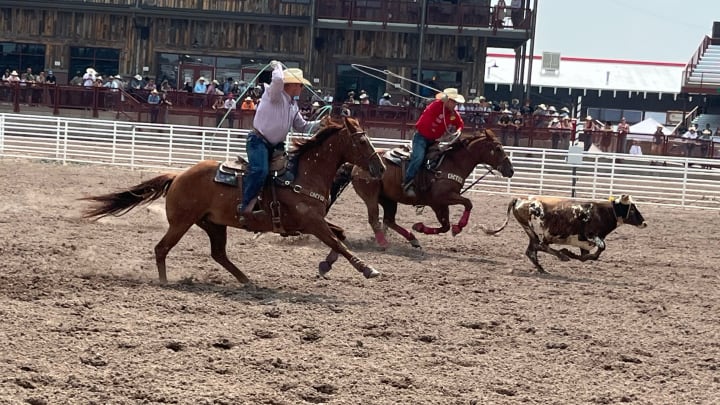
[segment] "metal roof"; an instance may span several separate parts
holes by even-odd
[[[669,93],[676,94],[681,92],[682,79],[685,65],[680,63],[657,62],[561,57],[558,71],[553,72],[542,70],[542,56],[534,56],[532,66],[532,78],[531,85],[552,88],[590,89],[663,93]],[[513,84],[515,56],[511,54],[489,53],[486,60],[485,82],[489,84]],[[525,74],[527,75],[528,65]]]

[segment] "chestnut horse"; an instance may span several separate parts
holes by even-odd
[[[428,206],[432,208],[441,226],[437,228],[429,227],[420,222],[413,225],[413,230],[427,234],[440,234],[452,229],[453,236],[461,232],[468,222],[473,205],[471,201],[461,195],[465,180],[478,164],[485,164],[498,171],[505,177],[512,177],[514,172],[513,167],[501,144],[491,130],[486,130],[477,134],[461,137],[445,147],[445,152],[428,150],[428,156],[432,153],[441,153],[441,159],[438,166],[432,171],[423,168],[415,180],[418,196],[411,198],[405,195],[401,185],[405,164],[400,165],[390,162],[385,155],[383,158],[388,168],[381,179],[373,179],[366,170],[357,166],[352,167],[352,172],[348,176],[348,164],[338,171],[333,187],[339,195],[350,180],[356,192],[366,204],[368,213],[368,221],[375,235],[376,242],[382,250],[389,246],[384,234],[384,225],[399,233],[414,247],[420,248],[420,244],[415,235],[395,222],[398,203],[419,206]],[[451,226],[449,220],[449,205],[464,205],[464,211],[458,223]],[[383,225],[379,221],[379,204],[383,207]],[[334,194],[333,201],[338,196]]]
[[[326,260],[320,263],[321,274],[326,273],[340,253],[347,258],[353,266],[367,278],[377,277],[380,273],[353,254],[342,241],[346,239],[343,230],[325,220],[329,199],[329,193],[334,174],[343,163],[349,162],[369,171],[373,177],[379,178],[386,168],[367,135],[354,118],[344,118],[342,122],[324,121],[323,126],[314,137],[295,140],[293,153],[297,156],[297,177],[289,187],[271,187],[266,184],[258,203],[266,214],[255,215],[242,224],[238,220],[236,209],[241,197],[242,179],[238,178],[240,188],[214,182],[219,163],[215,161],[201,161],[180,174],[164,174],[122,191],[108,194],[81,198],[95,203],[83,212],[85,218],[99,218],[109,215],[121,216],[139,205],[164,197],[169,228],[164,236],[155,247],[156,262],[161,283],[167,281],[165,260],[167,255],[194,223],[209,235],[212,258],[230,272],[242,284],[250,281],[228,258],[226,253],[227,225],[257,232],[273,231],[284,235],[312,234],[332,249]]]

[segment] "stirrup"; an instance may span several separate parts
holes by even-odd
[[[403,191],[406,196],[411,198],[416,197],[415,187],[412,181],[410,182],[409,182],[403,186]]]

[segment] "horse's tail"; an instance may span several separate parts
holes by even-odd
[[[169,173],[155,177],[130,188],[126,190],[116,192],[102,195],[86,197],[80,199],[94,202],[93,206],[88,208],[83,211],[83,218],[92,218],[99,219],[109,215],[120,216],[125,214],[137,206],[142,204],[151,202],[165,196],[172,182],[178,174]]]
[[[499,229],[488,229],[481,225],[481,229],[488,235],[494,235],[500,232],[505,228],[509,221],[509,219],[510,213],[512,209],[517,201],[517,198],[513,198],[508,205],[506,214],[506,218],[504,222]]]
[[[352,172],[354,165],[350,163],[344,163],[337,171],[331,187],[330,194],[330,204],[328,207],[328,211],[347,186],[352,180]]]

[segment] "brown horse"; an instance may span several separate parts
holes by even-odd
[[[415,180],[418,190],[416,198],[410,198],[404,194],[401,185],[405,164],[399,165],[382,156],[388,168],[381,179],[373,179],[366,170],[357,166],[352,167],[352,172],[348,176],[347,165],[338,171],[333,188],[339,194],[347,183],[351,181],[356,192],[366,204],[368,213],[368,220],[375,234],[375,238],[380,248],[384,249],[388,246],[383,225],[379,221],[379,205],[383,206],[383,224],[401,234],[414,247],[421,247],[414,234],[397,224],[395,220],[398,203],[419,206],[428,206],[432,208],[441,226],[437,228],[429,227],[420,222],[413,225],[413,230],[427,234],[435,234],[444,233],[451,229],[453,235],[458,235],[467,224],[473,205],[471,201],[460,194],[465,180],[478,164],[485,164],[500,172],[505,177],[512,177],[514,169],[500,142],[491,131],[487,130],[478,134],[461,137],[445,147],[445,151],[428,150],[428,157],[433,153],[440,153],[439,164],[432,172],[424,168]],[[449,220],[449,205],[464,205],[464,211],[458,223],[451,226]]]
[[[109,215],[122,215],[139,205],[166,196],[166,212],[169,228],[155,248],[156,262],[161,282],[167,282],[165,257],[194,223],[203,229],[210,238],[211,256],[242,283],[250,281],[228,258],[226,253],[227,225],[257,232],[276,232],[284,235],[313,234],[332,249],[326,260],[320,263],[321,274],[326,273],[340,253],[346,257],[354,267],[367,278],[377,277],[380,273],[353,254],[342,241],[345,237],[343,230],[325,220],[329,199],[329,192],[334,174],[343,163],[350,162],[369,171],[376,179],[383,175],[385,167],[367,135],[354,118],[344,118],[342,122],[324,121],[323,127],[315,136],[294,141],[294,153],[297,157],[297,179],[288,187],[271,187],[266,184],[258,203],[266,214],[255,215],[241,225],[235,210],[241,197],[241,178],[239,178],[240,188],[214,182],[219,162],[203,160],[180,174],[163,174],[128,189],[108,194],[83,198],[96,203],[84,211],[84,218],[99,218]]]

